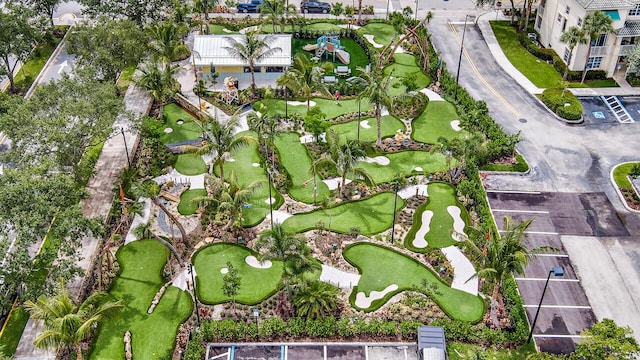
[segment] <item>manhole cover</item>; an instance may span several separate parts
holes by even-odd
[[[523,123],[527,123],[527,120],[525,118],[521,118],[520,117],[519,122]]]

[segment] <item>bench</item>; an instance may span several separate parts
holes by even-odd
[[[351,72],[351,69],[347,66],[337,66],[334,72],[338,76],[350,76]]]
[[[336,83],[337,81],[336,77],[334,76],[324,76],[323,81],[323,83]]]

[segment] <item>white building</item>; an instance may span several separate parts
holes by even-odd
[[[535,23],[535,28],[540,34],[540,41],[543,46],[554,49],[557,53],[568,65],[570,70],[584,70],[588,46],[592,46],[587,65],[588,69],[598,69],[606,71],[607,76],[623,75],[626,70],[625,57],[640,41],[640,0],[541,0]],[[569,60],[569,50],[566,45],[559,40],[562,32],[572,26],[582,27],[586,15],[597,11],[602,11],[612,18],[615,32],[603,35],[599,38],[593,40],[591,44],[580,44],[574,49],[573,58]]]

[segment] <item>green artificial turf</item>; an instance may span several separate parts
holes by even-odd
[[[272,267],[264,269],[255,268],[247,264],[245,259],[249,256],[253,256],[257,254],[243,246],[227,243],[216,243],[200,249],[193,257],[193,261],[197,275],[196,279],[198,298],[205,304],[215,304],[232,301],[230,297],[225,296],[222,291],[224,274],[220,270],[227,267],[227,262],[231,262],[240,277],[240,287],[235,298],[235,302],[250,305],[260,303],[277,291],[283,272],[283,265],[281,261],[272,261]]]
[[[396,32],[393,26],[388,24],[380,23],[370,23],[356,31],[361,35],[369,34],[374,36],[373,41],[378,44],[385,45],[390,43],[392,39]]]
[[[268,199],[269,193],[268,179],[266,175],[266,171],[262,163],[262,159],[259,154],[257,141],[249,141],[248,145],[241,148],[232,153],[232,157],[235,161],[226,161],[224,164],[224,175],[227,180],[233,172],[240,188],[246,188],[254,182],[261,182],[262,186],[258,188],[249,201],[246,207],[242,209],[243,226],[248,227],[254,226],[262,222],[270,210]],[[284,201],[282,196],[272,187],[273,207],[274,210],[280,207]],[[247,136],[255,138],[256,134],[253,132],[243,132],[236,135],[239,136]],[[218,166],[214,171],[217,176],[221,175]],[[259,166],[254,166],[254,164],[259,164]]]
[[[431,144],[438,144],[438,137],[444,137],[448,139],[452,139],[458,137],[463,137],[469,134],[465,130],[459,131],[455,131],[451,125],[451,121],[460,119],[458,116],[454,105],[445,101],[430,101],[423,113],[413,120],[412,125],[413,129],[411,135],[412,139],[419,142]]]
[[[202,197],[207,195],[207,191],[204,189],[188,189],[181,194],[180,198],[180,202],[177,207],[178,211],[181,215],[190,215],[195,214],[198,208],[198,204],[191,202],[191,200],[197,197]]]
[[[382,192],[365,199],[343,203],[327,209],[320,209],[305,213],[298,213],[286,219],[283,223],[285,231],[293,233],[298,233],[318,228],[319,221],[323,223],[325,229],[329,229],[329,223],[331,232],[344,233],[350,233],[351,228],[358,228],[363,235],[370,235],[379,233],[391,227],[393,216],[394,192]],[[398,197],[396,207],[396,211],[400,211],[405,205],[405,201]]]
[[[237,34],[239,33],[236,31],[224,31],[225,27],[224,25],[215,24],[211,24],[210,26],[209,24],[210,34],[215,35]]]
[[[345,48],[343,49],[350,54],[350,61],[348,65],[351,70],[352,76],[358,76],[359,74],[357,70],[358,67],[365,68],[369,61],[364,50],[353,40],[348,38],[340,38],[341,46]],[[302,47],[308,44],[316,44],[316,39],[308,39],[292,38],[292,55],[294,58],[296,54],[301,53],[305,55],[309,59],[315,55],[315,51],[305,51]],[[332,53],[327,56],[325,52],[321,60],[332,63],[334,67],[345,65],[336,57],[334,62]]]
[[[409,77],[415,79],[416,83],[417,89],[421,89],[427,87],[431,82],[431,78],[427,75],[423,73],[416,63],[415,57],[412,55],[402,53],[394,54],[394,63],[384,68],[384,73],[387,75],[392,74],[393,78],[389,90],[390,95],[395,96],[407,93],[405,87],[401,83],[399,78],[404,78]]]
[[[174,167],[176,171],[183,175],[191,176],[204,174],[208,171],[207,166],[204,161],[200,155],[192,154],[181,154],[176,157]]]
[[[190,294],[173,286],[169,286],[152,314],[146,313],[155,295],[165,282],[161,275],[169,254],[166,248],[154,240],[138,240],[124,246],[116,254],[121,267],[120,272],[112,284],[109,294],[118,299],[122,299],[124,307],[119,315],[101,326],[88,359],[124,359],[123,335],[127,331],[131,331],[133,358],[140,359],[163,359],[173,351],[178,325],[188,318],[192,311],[193,305]]]
[[[289,195],[294,199],[306,203],[314,203],[314,196],[317,203],[322,201],[330,195],[329,189],[320,176],[316,175],[315,183],[317,187],[314,195],[314,185],[313,176],[311,175],[312,161],[305,146],[300,141],[300,135],[296,133],[285,133],[278,135],[275,139],[275,144],[281,164],[286,170],[292,183],[289,188]]]
[[[169,104],[164,107],[163,113],[165,118],[165,127],[173,129],[173,132],[162,134],[161,141],[165,144],[172,144],[197,139],[201,136],[202,131],[196,119],[187,111],[175,104]],[[179,119],[183,121],[183,124],[178,124]]]
[[[457,242],[452,236],[454,229],[454,220],[447,210],[449,206],[454,206],[461,210],[460,215],[466,226],[468,223],[468,215],[466,209],[457,202],[455,190],[450,184],[436,182],[428,184],[427,192],[428,196],[427,202],[418,207],[415,212],[413,224],[404,239],[405,247],[415,252],[426,252],[428,248],[441,248],[453,245]],[[424,239],[429,244],[425,247],[415,247],[414,240],[417,232],[422,226],[422,216],[425,211],[430,211],[433,213],[429,225],[429,232],[425,234]]]
[[[29,313],[21,306],[17,306],[12,309],[10,313],[0,337],[0,355],[4,355],[8,358],[12,357],[16,350],[25,327],[29,319]]]
[[[408,150],[385,154],[384,157],[388,158],[390,162],[386,165],[382,165],[377,163],[370,163],[363,161],[358,162],[358,166],[368,172],[371,176],[376,184],[380,184],[390,182],[398,175],[405,177],[415,174],[425,174],[438,172],[447,170],[445,156],[439,153],[431,153],[427,151],[413,150]],[[421,167],[422,171],[416,170],[416,167]]]
[[[339,33],[342,29],[337,25],[330,23],[324,23],[320,22],[322,23],[315,23],[305,26],[304,29],[310,31],[325,31],[333,33]]]
[[[315,106],[320,107],[325,115],[325,119],[329,120],[347,113],[357,113],[358,109],[358,99],[344,100],[340,100],[338,105],[333,99],[325,99],[316,97],[310,99],[316,104]],[[285,100],[268,99],[255,102],[254,104],[254,108],[259,108],[260,104],[264,104],[268,109],[267,114],[272,115],[281,114],[285,114]],[[289,114],[297,113],[304,117],[307,114],[306,99],[296,99],[299,101],[305,103],[301,105],[288,105],[287,110]],[[372,109],[373,107],[367,100],[361,100],[361,111],[367,111]]]
[[[404,132],[406,131],[406,127],[402,121],[390,115],[381,116],[381,134],[383,139],[389,137],[394,136],[400,128]],[[353,120],[348,122],[338,124],[330,126],[328,130],[334,130],[339,134],[341,142],[351,139],[357,139],[358,133],[358,127],[357,129],[358,120]],[[369,117],[367,118],[362,118],[361,121],[367,121],[368,129],[360,124],[360,140],[374,142],[377,138],[377,126],[375,117]]]
[[[367,242],[360,242],[346,247],[343,251],[344,258],[358,269],[361,275],[358,285],[353,290],[349,299],[353,307],[360,310],[371,311],[378,309],[383,305],[394,295],[405,290],[423,290],[422,281],[426,279],[429,284],[435,284],[437,289],[433,299],[450,317],[459,320],[473,322],[481,320],[485,310],[484,301],[478,296],[474,296],[461,290],[453,289],[442,281],[434,272],[418,261],[388,248]],[[356,295],[359,291],[369,296],[372,291],[381,291],[395,283],[399,289],[386,294],[382,299],[374,300],[368,308],[360,308],[355,305]]]

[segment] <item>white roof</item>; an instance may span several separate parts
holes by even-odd
[[[242,41],[245,35],[241,34],[232,34],[230,35],[196,35],[194,38],[194,48],[195,56],[194,63],[198,66],[206,66],[210,65],[217,66],[238,66],[249,65],[232,56],[226,48],[231,46],[229,38],[233,38],[237,41]],[[277,34],[275,35],[256,35],[262,38],[269,36],[273,36],[273,41],[269,47],[274,48],[279,47],[283,51],[277,51],[272,55],[255,63],[256,66],[290,66],[292,62],[291,57],[291,34]]]

